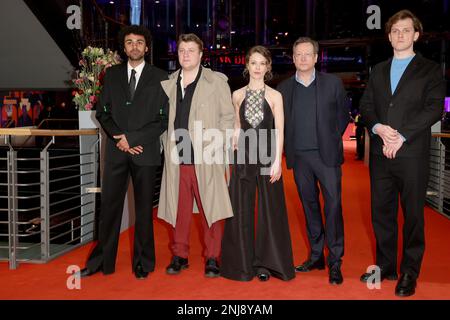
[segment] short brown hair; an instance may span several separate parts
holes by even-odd
[[[294,42],[293,47],[293,52],[294,52],[297,45],[304,43],[309,43],[313,45],[315,55],[316,54],[318,54],[319,50],[319,46],[318,42],[308,37],[300,37]]]
[[[189,33],[187,34],[181,34],[178,39],[177,46],[177,47],[179,46],[181,42],[195,42],[198,46],[201,53],[203,50],[203,42],[198,36],[193,33]]]
[[[389,18],[385,25],[385,30],[386,34],[390,34],[393,25],[399,21],[402,20],[410,18],[412,20],[415,32],[419,32],[420,36],[423,32],[423,27],[421,22],[411,11],[407,10],[401,10]]]
[[[265,47],[260,45],[253,46],[255,47],[250,48],[246,55],[245,59],[246,63],[246,66],[243,72],[244,77],[247,78],[248,76],[248,65],[250,57],[255,53],[259,53],[260,54],[266,59],[268,71],[266,73],[263,80],[267,81],[271,80],[273,76],[272,71],[272,60],[270,51]]]

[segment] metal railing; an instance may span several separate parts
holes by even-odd
[[[4,136],[6,147],[0,153],[0,259],[9,261],[9,269],[16,269],[21,262],[44,263],[92,240],[94,236],[96,217],[96,195],[88,190],[96,187],[98,183],[99,153],[100,136],[97,129],[79,130],[50,130],[18,128],[14,129],[0,129],[0,136]],[[10,142],[13,136],[46,136],[52,139],[41,149],[17,148]],[[58,148],[55,144],[56,137],[69,137],[80,136],[80,149]],[[81,144],[85,136],[90,144],[81,151]]]
[[[430,172],[426,199],[428,204],[437,211],[446,217],[450,219],[450,134],[440,133],[433,133],[431,140],[429,166]]]

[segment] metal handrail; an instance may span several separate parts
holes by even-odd
[[[24,187],[39,185],[43,185],[42,184],[41,182],[36,182],[38,183],[24,183],[20,184],[16,183],[15,186]],[[0,186],[9,186],[9,184],[5,183],[6,184],[1,183],[3,184],[0,184]]]
[[[56,236],[49,239],[50,241],[59,238],[64,235],[68,234],[76,230],[80,229],[85,226],[91,224],[95,222],[96,221],[91,221],[89,222],[88,222],[77,227],[73,228],[70,230],[66,232],[59,234]]]
[[[78,187],[78,185],[65,188],[53,191],[48,194],[52,195],[51,194],[61,193],[59,192],[64,191],[72,189],[81,187],[90,184],[88,183],[83,183],[85,184],[80,184]]]
[[[0,128],[0,136],[47,136],[51,137],[64,136],[78,136],[91,135],[95,135],[99,133],[99,129],[88,129],[68,130],[64,130],[60,129],[56,130],[46,129],[24,128],[14,128],[12,129]]]
[[[21,250],[27,250],[31,248],[38,247],[36,246],[43,244],[41,243],[36,243],[31,246],[23,247],[25,246],[17,246],[16,249]],[[0,246],[0,248],[6,249],[9,247],[5,246]],[[31,261],[33,259],[27,259],[27,261]]]
[[[40,195],[25,196],[16,196],[17,199],[28,199],[39,198],[43,196],[44,195],[38,194]]]
[[[450,219],[450,216],[446,214],[444,208],[447,208],[450,203],[446,198],[449,195],[450,181],[449,177],[450,173],[446,168],[448,167],[447,163],[450,156],[450,150],[447,150],[442,140],[450,138],[450,133],[432,133],[432,136],[430,144],[429,173],[427,196],[426,200],[428,204],[440,213]]]
[[[81,177],[82,176],[94,174],[94,172],[91,172],[83,174],[69,176],[67,177],[55,179],[49,180],[50,183],[63,181],[68,180],[75,178]]]
[[[55,122],[75,122],[78,120],[76,119],[47,119],[49,118],[41,120],[41,122],[36,126],[31,128],[37,129],[41,129],[41,128],[44,123]],[[32,136],[31,134],[30,136],[25,139],[25,141],[23,141],[22,145],[25,145],[29,140]]]
[[[94,203],[94,201],[90,201],[90,202],[85,203],[81,205],[77,206],[67,209],[60,211],[51,215],[50,218],[50,219],[58,216],[64,213],[71,211],[75,209],[78,209],[88,205]]]
[[[76,196],[68,198],[55,202],[51,203],[50,206],[58,205],[59,204],[64,203],[71,200],[75,200],[75,199],[84,197],[91,194],[87,193],[86,193],[84,194],[79,195],[77,194]]]
[[[77,217],[66,220],[58,224],[52,225],[51,225],[50,229],[52,229],[58,227],[59,227],[70,222],[72,222],[76,220],[81,220],[81,218],[92,214],[96,212],[95,211],[91,211],[89,212],[84,214]]]
[[[93,153],[91,152],[89,153],[74,154],[69,155],[59,156],[49,157],[49,160],[61,159],[68,158],[84,156],[88,155],[92,155]]]
[[[446,132],[441,132],[439,133],[432,133],[432,137],[439,138],[450,138],[450,133]]]
[[[6,186],[8,191],[7,197],[0,195],[2,199],[7,198],[9,208],[0,210],[7,213],[8,221],[0,221],[2,228],[0,235],[8,237],[8,257],[10,269],[16,269],[18,261],[47,261],[64,252],[79,245],[73,241],[87,242],[91,240],[94,233],[95,217],[95,194],[83,192],[86,187],[97,187],[97,172],[99,165],[99,129],[63,130],[53,130],[30,128],[14,128],[10,129],[0,128],[0,136],[4,136],[5,142],[9,148],[6,159],[6,170],[0,171],[7,176],[7,181],[1,181],[0,186]],[[47,136],[52,138],[41,151],[39,157],[27,158],[23,156],[17,157],[21,150],[17,151],[10,143],[13,136]],[[65,152],[51,147],[55,142],[55,137],[78,136],[80,140],[80,148],[83,141],[89,143],[83,145],[83,151],[70,154],[51,156],[54,152]],[[52,214],[50,209],[57,209],[56,205],[62,205],[65,209]],[[26,165],[19,164],[34,160],[39,169],[34,164]],[[71,201],[78,202],[68,209],[66,204]],[[68,159],[66,164],[58,163],[63,159]],[[70,247],[62,247],[59,242],[70,245]],[[79,164],[75,164],[72,159],[79,159]],[[25,207],[26,202],[30,202],[30,208]],[[8,228],[7,233],[3,231],[6,224]],[[25,245],[27,239],[33,245]],[[24,220],[25,215],[34,217]],[[78,179],[78,183],[72,183],[73,179]],[[18,253],[26,249],[31,250],[26,252]],[[63,181],[69,181],[64,186]],[[33,189],[23,189],[28,187],[33,187]],[[78,187],[80,192],[74,192]],[[95,139],[89,138],[84,136],[91,136]],[[22,182],[21,178],[27,179]]]
[[[17,158],[17,160],[22,161],[39,161],[43,159],[39,158]]]
[[[94,163],[92,162],[87,162],[87,163],[71,165],[59,167],[53,168],[49,170],[52,171],[63,171],[63,169],[73,168],[75,167],[79,167],[81,165],[91,165]],[[65,170],[68,171],[70,170]]]
[[[20,209],[16,208],[16,211],[19,212],[28,212],[39,209],[39,210],[42,209],[42,206],[37,207],[24,209]]]

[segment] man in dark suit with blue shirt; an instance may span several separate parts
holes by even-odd
[[[167,79],[167,73],[147,63],[144,59],[151,45],[151,33],[143,26],[128,26],[120,31],[119,40],[128,58],[127,62],[108,68],[105,76],[103,89],[97,106],[96,117],[107,135],[104,170],[102,184],[98,243],[89,257],[86,267],[81,272],[81,277],[90,276],[100,271],[104,274],[115,273],[115,267],[124,202],[130,176],[133,182],[136,213],[133,258],[133,271],[137,279],[144,279],[155,269],[155,254],[152,217],[156,170],[161,165],[160,146],[160,135],[167,129],[167,109],[168,99],[163,90],[160,82]]]
[[[404,216],[403,235],[403,254],[400,267],[401,276],[397,283],[395,294],[402,297],[414,295],[425,247],[424,230],[424,209],[429,171],[429,152],[431,136],[431,126],[441,118],[443,110],[445,91],[445,83],[439,65],[415,53],[413,47],[423,30],[421,22],[414,14],[407,10],[402,10],[390,18],[386,24],[386,32],[393,48],[394,57],[375,66],[371,74],[368,85],[361,100],[361,112],[370,134],[370,166],[372,222],[376,240],[376,264],[380,269],[379,280],[397,280],[398,202],[399,194]],[[372,282],[374,272],[361,275],[361,282]]]
[[[319,50],[318,43],[310,38],[302,37],[293,44],[293,58],[296,69],[295,75],[280,83],[277,89],[282,93],[285,116],[285,151],[287,167],[294,170],[294,175],[299,195],[303,205],[307,226],[308,237],[311,248],[311,255],[303,264],[296,267],[296,272],[307,272],[317,269],[325,269],[324,246],[326,241],[329,253],[327,260],[329,271],[329,282],[334,285],[343,283],[343,277],[340,269],[344,252],[344,232],[341,201],[341,166],[344,160],[342,136],[350,119],[346,99],[346,94],[342,82],[338,77],[315,70]],[[319,184],[324,198],[324,210],[326,222],[324,227],[319,199]]]

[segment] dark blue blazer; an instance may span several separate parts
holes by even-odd
[[[320,72],[316,70],[316,90],[317,134],[319,150],[322,159],[327,166],[339,166],[344,162],[342,136],[348,124],[350,119],[346,92],[343,86],[341,79],[333,75]],[[285,118],[285,128],[284,147],[286,158],[287,168],[293,168],[295,159],[295,118],[293,114],[293,105],[294,89],[296,84],[295,75],[278,84],[277,90],[282,93]]]
[[[366,89],[360,103],[360,110],[371,137],[370,142],[370,152],[379,155],[383,155],[382,151],[383,141],[379,136],[372,133],[373,126],[378,123],[388,125],[395,129],[407,139],[399,150],[396,157],[413,157],[428,156],[429,152],[431,136],[431,126],[441,118],[443,111],[446,88],[441,68],[438,64],[421,56],[417,53],[405,70],[394,93],[391,92],[390,71],[392,58],[376,65],[373,69]]]

